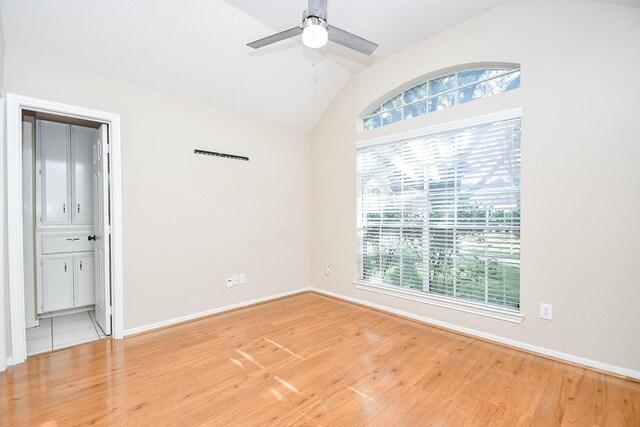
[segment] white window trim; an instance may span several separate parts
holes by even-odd
[[[376,284],[358,280],[353,282],[355,288],[386,295],[454,310],[504,321],[519,324],[523,321],[525,316],[520,312],[486,306],[478,303],[468,302],[464,300],[403,288],[391,285]]]
[[[390,285],[377,284],[355,279],[352,284],[359,289],[432,305],[518,324],[522,323],[525,317],[522,312],[498,307],[487,306],[483,304],[435,294],[402,288]],[[437,125],[360,141],[355,143],[355,149],[376,145],[395,142],[478,125],[497,121],[522,118],[523,114],[523,108],[515,108],[503,111],[445,123]],[[522,307],[522,299],[520,299],[520,307]]]
[[[456,130],[462,128],[475,126],[497,121],[521,118],[523,114],[523,108],[516,108],[503,111],[444,123],[424,128],[416,129],[404,132],[387,135],[379,137],[362,140],[355,143],[356,149],[381,144],[401,141],[448,131]]]

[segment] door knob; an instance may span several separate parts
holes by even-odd
[[[92,236],[88,236],[88,239],[89,241],[94,240],[94,241],[96,240],[96,236],[94,235]]]

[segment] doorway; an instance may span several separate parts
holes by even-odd
[[[103,142],[108,136],[108,124],[33,111],[22,110],[22,177],[24,294],[27,356],[33,355],[105,338],[111,335],[111,318],[109,310],[111,303],[110,277],[99,267],[106,262],[99,262],[105,247],[109,247],[109,237],[105,236],[103,223],[108,223],[108,200],[104,195],[108,193],[109,182],[101,182],[102,176],[108,176],[108,162],[102,160]]]
[[[7,141],[8,259],[11,359],[0,353],[0,361],[11,365],[23,362],[27,356],[27,327],[42,328],[31,336],[45,335],[49,324],[52,342],[51,349],[62,348],[63,341],[56,343],[56,323],[60,331],[82,325],[88,334],[90,325],[98,338],[109,336],[119,340],[123,336],[121,168],[119,115],[10,94],[7,98]],[[32,174],[27,173],[29,155],[24,156],[24,139],[31,123],[33,135]],[[27,200],[32,200],[33,216],[25,215]],[[0,319],[0,326],[6,330],[4,319]],[[33,184],[26,182],[29,176],[33,177]]]

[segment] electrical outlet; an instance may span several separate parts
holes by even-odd
[[[232,282],[232,286],[235,286],[239,284],[239,278],[237,274],[236,274],[231,277]]]
[[[232,278],[228,278],[227,281],[227,288],[230,288],[234,286],[233,283],[233,282]]]
[[[246,282],[246,273],[241,273],[237,276],[239,276],[239,284],[245,284]]]
[[[331,272],[331,265],[329,264],[327,264],[325,270],[325,275],[329,275]]]
[[[540,317],[541,319],[552,320],[552,305],[550,304],[541,303],[540,306]]]

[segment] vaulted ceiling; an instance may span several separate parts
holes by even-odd
[[[505,0],[404,0],[384,1],[358,0],[328,0],[328,19],[331,24],[369,39],[381,45],[372,57],[368,57],[331,43],[318,50],[314,68],[314,51],[303,46],[299,37],[255,51],[245,45],[251,41],[300,24],[307,0],[54,0],[2,0],[0,4],[7,48],[28,54],[42,56],[71,66],[158,89],[279,124],[306,131],[310,130],[353,73],[418,41],[494,6]]]

